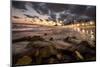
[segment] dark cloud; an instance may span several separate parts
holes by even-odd
[[[85,11],[87,6],[79,5],[81,6],[77,5],[74,5],[76,6],[72,6],[74,7],[70,9],[71,13],[82,14],[84,14],[84,10]]]
[[[61,20],[65,22],[68,21],[76,20],[87,19],[94,19],[96,16],[96,6],[88,5],[82,5],[68,4],[59,4],[55,3],[57,4],[53,3],[48,3],[38,2],[34,2],[20,1],[13,1],[12,4],[12,6],[18,9],[22,9],[27,10],[25,6],[26,5],[31,5],[31,6],[38,14],[43,15],[48,15],[49,16],[48,19],[51,20],[55,20],[53,21],[60,20]],[[26,15],[24,16],[30,17],[32,16]]]
[[[85,15],[87,15],[91,17],[96,17],[96,7],[95,6],[93,7],[87,8],[85,12]]]
[[[26,10],[25,6],[25,2],[19,1],[13,1],[12,4],[12,6],[18,9],[25,9]]]
[[[53,4],[49,3],[47,5],[50,10],[56,12],[60,12],[65,10],[69,8],[68,7],[71,5],[61,4],[57,4],[51,3]]]
[[[40,14],[48,14],[48,8],[44,6],[36,5],[35,4],[33,8]]]
[[[24,13],[25,16],[30,18],[34,18],[35,17],[25,14]]]

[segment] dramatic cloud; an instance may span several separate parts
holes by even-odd
[[[36,16],[40,18],[41,19],[45,19],[57,21],[55,20],[61,20],[65,22],[68,22],[77,20],[86,19],[90,19],[95,20],[96,14],[96,6],[88,5],[81,5],[67,4],[48,3],[38,2],[34,2],[20,1],[12,1],[12,5],[13,11],[12,9],[13,14],[18,16],[19,15],[23,16],[32,17]]]

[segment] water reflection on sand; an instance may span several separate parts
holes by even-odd
[[[83,38],[86,39],[95,40],[95,33],[96,35],[95,31],[95,27],[85,28],[76,27],[74,28],[73,29],[81,34],[82,34]]]

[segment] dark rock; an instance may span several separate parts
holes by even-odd
[[[53,55],[55,55],[56,57],[57,51],[57,50],[55,46],[51,43],[46,41],[36,41],[34,42],[30,42],[27,46],[27,48],[31,48],[30,54],[31,52],[33,57],[34,56],[36,60],[36,64],[40,64],[44,61],[46,61],[42,59],[44,58],[47,58]],[[32,52],[33,51],[35,52]]]
[[[19,65],[24,65],[31,64],[32,63],[32,59],[28,56],[24,56],[21,58],[19,58],[16,64]]]
[[[40,36],[31,36],[33,37],[29,36],[28,37],[24,37],[16,39],[15,38],[12,42],[14,43],[24,41],[43,41],[44,39]]]
[[[52,37],[48,40],[52,41],[54,39]]]
[[[71,37],[67,37],[62,41],[71,43],[70,39],[71,41]]]
[[[85,59],[85,60],[90,59],[90,61],[92,57],[96,57],[96,50],[92,48],[88,42],[87,41],[84,41],[80,42],[77,46],[77,50],[82,54]]]
[[[70,38],[74,39],[78,39],[74,36]]]
[[[47,34],[48,33],[44,33],[45,37]]]

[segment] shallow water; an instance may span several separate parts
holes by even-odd
[[[83,28],[78,27],[66,28],[68,27],[65,28],[57,26],[55,27],[50,27],[35,25],[34,24],[32,28],[32,24],[31,26],[29,25],[24,25],[24,27],[21,27],[21,24],[19,28],[19,26],[17,27],[12,29],[12,39],[14,39],[26,36],[32,36],[37,35],[42,36],[47,39],[48,38],[53,37],[55,39],[62,39],[68,36],[74,36],[80,39],[89,41],[93,41],[94,39],[94,42],[96,37],[95,36],[96,32],[95,31],[95,27]],[[45,33],[47,33],[47,36],[44,36]],[[18,23],[16,26],[19,25]]]

